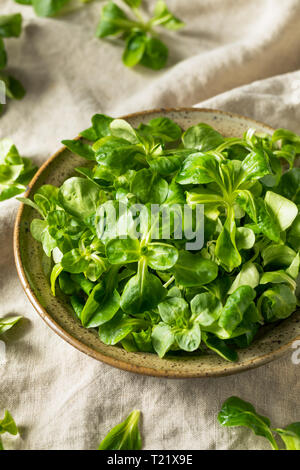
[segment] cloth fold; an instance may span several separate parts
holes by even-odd
[[[0,14],[21,11],[24,17],[24,30],[21,38],[6,40],[10,70],[24,82],[28,94],[22,102],[9,101],[0,120],[0,138],[10,136],[23,155],[31,157],[40,165],[59,147],[62,139],[72,138],[89,125],[91,116],[98,111],[116,116],[140,110],[161,107],[196,106],[216,108],[239,113],[265,122],[275,127],[285,127],[300,133],[300,28],[300,0],[294,0],[188,0],[167,0],[170,9],[186,22],[186,28],[180,33],[161,33],[170,49],[169,67],[157,73],[137,66],[134,70],[125,69],[121,61],[122,48],[111,41],[99,41],[94,34],[103,2],[86,5],[76,12],[56,19],[36,18],[31,7],[14,4],[11,0],[1,0]],[[2,437],[6,448],[23,449],[95,449],[108,431],[136,408],[142,411],[142,432],[145,449],[268,449],[264,440],[241,428],[233,429],[221,428],[217,421],[217,414],[223,401],[233,394],[251,401],[260,413],[270,417],[275,428],[299,420],[299,367],[291,362],[292,351],[284,358],[255,370],[238,375],[216,379],[174,380],[145,377],[118,370],[89,358],[66,343],[47,327],[31,306],[18,280],[13,258],[12,245],[13,224],[18,204],[15,199],[0,203],[0,290],[1,294],[0,317],[10,313],[21,314],[26,318],[6,335],[6,364],[0,364],[0,415],[5,408],[9,409],[21,429],[18,439]],[[153,1],[143,1],[147,12],[153,7]]]

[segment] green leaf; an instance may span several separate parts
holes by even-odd
[[[8,165],[2,164],[4,165],[0,165],[0,184],[5,184],[14,182],[19,176],[22,171],[24,167],[23,165]]]
[[[88,268],[89,262],[86,258],[82,256],[82,254],[79,249],[74,249],[64,254],[61,261],[61,265],[64,270],[71,273],[76,274],[83,272]]]
[[[108,345],[114,345],[118,343],[127,337],[130,333],[149,327],[148,323],[144,320],[139,318],[131,318],[119,311],[112,319],[99,327],[99,334],[100,340],[104,343]]]
[[[165,200],[168,194],[168,184],[166,180],[155,174],[151,170],[145,169],[137,171],[131,183],[130,191],[137,196],[140,202],[144,204],[150,202],[154,204],[162,204]]]
[[[147,245],[145,255],[147,259],[148,264],[152,269],[162,271],[171,269],[176,263],[178,259],[178,250],[174,246],[164,243],[154,242]]]
[[[198,125],[190,127],[182,136],[182,140],[185,148],[189,148],[196,149],[202,152],[206,152],[210,150],[215,149],[224,142],[223,136],[218,132],[208,125],[203,123],[199,123]]]
[[[265,196],[265,203],[268,209],[271,210],[281,231],[284,231],[291,226],[293,222],[298,214],[298,209],[296,205],[291,201],[280,195],[270,191],[268,191]]]
[[[128,67],[133,67],[141,61],[146,49],[147,37],[145,33],[137,31],[133,33],[128,37],[124,51],[122,59],[124,64]]]
[[[178,297],[170,297],[168,296],[165,300],[158,305],[159,314],[164,323],[171,325],[176,325],[181,326],[187,323],[190,317],[189,307],[187,302],[183,299]]]
[[[141,6],[141,0],[123,0],[128,6],[134,9],[135,8],[137,8]]]
[[[0,434],[9,433],[7,434],[16,435],[18,434],[18,429],[15,422],[10,413],[6,410],[5,411],[4,418],[1,420],[0,418]]]
[[[240,254],[236,245],[236,225],[234,217],[234,212],[232,208],[228,208],[228,212],[226,220],[222,230],[217,240],[215,254],[218,258],[226,270],[230,272],[241,264],[242,260]]]
[[[282,429],[278,428],[274,430],[278,433],[284,442],[287,451],[288,450],[300,450],[300,422],[296,422],[289,425]]]
[[[51,291],[54,297],[56,294],[55,287],[56,281],[58,277],[63,270],[63,268],[61,264],[59,263],[55,265],[54,264],[53,270],[52,268],[50,279]]]
[[[140,63],[146,67],[154,70],[158,70],[162,69],[166,65],[168,58],[169,53],[166,45],[162,41],[157,38],[153,37],[148,37],[147,39],[146,46],[144,54]]]
[[[41,17],[47,17],[54,16],[71,0],[31,0],[34,9],[36,14]]]
[[[279,450],[270,428],[270,422],[268,418],[258,414],[253,406],[249,403],[237,397],[231,397],[225,401],[219,414],[218,415],[218,421],[223,426],[244,426],[250,428],[256,435],[265,437],[270,442],[272,449]]]
[[[0,36],[0,70],[1,70],[6,66],[7,62],[7,55],[3,39]],[[0,75],[0,80],[4,81],[4,85],[6,86],[6,80],[4,80],[4,75],[3,77],[1,73]]]
[[[139,268],[138,273],[127,282],[121,297],[121,307],[123,311],[129,314],[141,313],[154,308],[163,300],[167,293],[167,290],[162,285],[158,277],[148,272],[146,264],[142,260],[139,264]]]
[[[219,319],[219,325],[227,331],[230,336],[235,329],[243,320],[244,315],[249,306],[256,296],[256,294],[253,288],[249,286],[244,285],[239,287],[228,297]]]
[[[32,5],[32,0],[14,0],[16,3],[24,5]]]
[[[200,286],[208,284],[213,281],[217,277],[218,273],[218,266],[212,261],[204,258],[200,255],[190,253],[186,251],[180,251],[178,260],[176,264],[173,268],[174,275],[177,283],[184,287],[189,287]]]
[[[134,410],[126,419],[125,421],[121,423],[116,426],[108,433],[99,446],[98,450],[141,450],[142,446],[142,442],[140,434],[138,427],[140,415],[140,411]]]
[[[300,168],[294,168],[290,170],[283,174],[279,184],[276,191],[283,196],[298,205],[300,204]]]
[[[64,145],[73,153],[74,153],[88,160],[95,160],[95,153],[92,148],[92,147],[86,144],[79,140],[63,140],[62,143]]]
[[[245,227],[238,227],[236,231],[236,241],[237,249],[239,250],[243,249],[248,250],[252,248],[254,246],[255,242],[255,236],[254,231],[250,229]]]
[[[159,323],[158,325],[154,326],[152,334],[152,340],[153,348],[160,358],[163,358],[170,349],[175,341],[175,337],[170,326],[163,323]]]
[[[100,281],[94,288],[90,294],[86,302],[81,314],[81,319],[83,326],[88,328],[95,327],[99,326],[107,322],[112,319],[119,310],[120,302],[120,297],[119,293],[115,290],[111,293],[107,291],[104,283]]]
[[[295,219],[292,225],[289,229],[287,233],[287,242],[294,250],[299,251],[300,249],[300,215],[298,215]]]
[[[279,271],[265,272],[262,276],[260,280],[260,284],[264,285],[267,284],[288,284],[293,291],[296,287],[296,282],[284,271],[283,270]]]
[[[294,279],[296,280],[298,276],[299,272],[300,264],[300,253],[298,252],[297,254],[286,271],[286,273]]]
[[[11,329],[12,327],[22,319],[22,316],[7,316],[9,317],[0,318],[0,335]]]
[[[206,184],[215,181],[218,177],[219,169],[218,171],[219,164],[217,160],[214,156],[209,154],[196,153],[189,156],[185,161],[183,166],[176,179],[177,182],[181,184]]]
[[[202,337],[203,341],[207,347],[216,353],[224,359],[231,362],[236,362],[238,359],[238,355],[236,351],[230,348],[226,345],[225,341],[220,339],[213,335],[205,332],[202,332]]]
[[[159,139],[163,142],[173,142],[179,140],[181,136],[182,132],[180,126],[170,119],[166,117],[159,117],[153,119],[149,121],[148,126],[150,126],[152,135]]]
[[[110,2],[103,6],[102,11],[101,18],[96,32],[96,36],[100,38],[106,37],[112,35],[116,35],[131,28],[133,23],[129,21],[127,16],[114,2],[110,1]]]
[[[171,13],[167,7],[166,3],[162,0],[157,0],[155,6],[153,19],[151,21],[152,25],[159,25],[163,26],[168,29],[172,30],[176,30],[180,29],[185,26],[185,22],[184,24],[180,19],[176,17]]]
[[[101,197],[100,188],[94,183],[87,179],[77,177],[73,177],[66,180],[60,188],[59,193],[59,200],[65,210],[71,214],[80,218],[88,217],[95,213]]]
[[[255,150],[248,154],[248,156],[244,159],[242,163],[238,180],[238,184],[239,186],[244,183],[249,181],[253,182],[262,177],[271,173],[271,169],[269,164],[267,155],[263,151],[259,150]]]
[[[254,221],[256,225],[250,227],[258,233],[262,233],[271,240],[278,243],[281,239],[280,238],[280,234],[281,230],[279,225],[273,213],[267,206],[265,202],[259,197],[255,199],[255,217],[253,217],[253,212],[249,205],[249,200],[247,203],[245,199],[237,197],[236,201],[248,214]]]
[[[146,352],[150,352],[153,353],[154,351],[152,344],[152,337],[151,339],[152,333],[152,329],[150,326],[147,330],[143,330],[139,332],[132,332],[132,336],[137,347],[138,351]]]
[[[115,119],[111,122],[110,126],[110,130],[112,135],[120,139],[123,139],[133,144],[138,144],[139,142],[139,138],[138,140],[136,132],[133,128],[128,122],[122,119]]]
[[[132,169],[134,160],[136,156],[143,153],[143,149],[139,145],[134,145],[126,140],[112,136],[108,136],[102,138],[92,146],[96,153],[96,159],[99,164],[108,168],[116,176],[124,174],[127,170]]]
[[[180,349],[181,349],[187,352],[192,352],[198,349],[200,345],[201,339],[201,332],[198,322],[193,324],[187,327],[178,329],[175,330],[175,339]]]
[[[124,264],[129,263],[136,262],[141,258],[140,244],[137,239],[125,238],[127,239],[113,239],[108,242],[106,246],[106,255],[108,259],[111,264]]]
[[[276,284],[262,294],[257,303],[257,307],[267,322],[271,322],[276,321],[280,319],[284,319],[289,317],[296,309],[297,300],[295,295],[292,291],[287,285],[283,284]]]
[[[19,12],[15,14],[7,15],[0,15],[0,36],[5,37],[19,37],[21,33],[22,27],[22,16]]]
[[[224,200],[221,194],[215,193],[217,192],[206,188],[198,187],[200,188],[194,188],[191,192],[187,191],[186,194],[186,202],[187,202],[189,206],[193,207],[197,205],[198,204],[203,204],[207,205],[208,204],[213,205],[216,207],[223,206],[224,204]]]
[[[258,270],[255,264],[251,262],[247,263],[245,263],[242,267],[239,273],[234,280],[228,292],[228,294],[232,294],[235,290],[241,286],[249,286],[253,288],[253,289],[259,285],[260,281],[260,275]]]
[[[300,153],[300,136],[289,130],[285,129],[277,129],[273,134],[272,138],[272,142],[276,142],[281,141],[282,146],[286,145],[287,144],[292,144],[294,148],[295,148],[297,153]]]
[[[271,244],[262,250],[261,255],[262,255],[263,263],[264,267],[273,268],[286,268],[290,266],[296,256],[296,252],[286,245],[276,244]]]
[[[194,321],[205,327],[213,324],[220,316],[223,307],[221,302],[216,296],[209,292],[205,292],[195,296],[190,303]]]
[[[88,140],[93,141],[95,141],[104,137],[111,135],[110,129],[110,125],[113,120],[114,119],[110,117],[103,114],[95,114],[92,118],[92,127],[89,128],[81,132],[80,135]]]

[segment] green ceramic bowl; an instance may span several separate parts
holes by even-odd
[[[228,363],[212,353],[180,357],[176,356],[160,359],[156,354],[127,352],[116,346],[107,346],[98,339],[97,332],[83,328],[80,323],[72,314],[67,302],[62,295],[52,296],[49,283],[50,260],[44,255],[40,244],[32,238],[29,229],[31,221],[37,215],[31,207],[21,205],[16,220],[14,238],[14,248],[17,270],[24,289],[29,299],[43,320],[60,336],[79,350],[100,361],[125,370],[148,375],[178,378],[219,376],[232,374],[256,367],[271,361],[291,350],[292,344],[296,339],[300,339],[300,310],[285,321],[262,330],[257,338],[249,348],[239,351],[239,363]],[[259,131],[272,133],[273,129],[266,125],[241,116],[214,110],[190,108],[186,109],[155,110],[133,114],[125,117],[134,126],[158,116],[167,116],[175,121],[184,129],[201,122],[209,124],[226,136],[240,136],[251,126]],[[67,148],[62,148],[43,165],[32,180],[26,196],[32,198],[36,190],[45,184],[61,185],[65,179],[74,175],[74,168],[78,166],[89,166],[88,162],[80,157],[72,154]]]

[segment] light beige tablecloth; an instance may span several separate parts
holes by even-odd
[[[234,111],[266,122],[274,126],[288,127],[300,133],[300,31],[300,0],[168,0],[169,7],[188,24],[184,31],[177,33],[163,33],[171,51],[169,67],[159,73],[140,68],[129,70],[122,65],[120,48],[109,42],[100,41],[93,36],[99,16],[100,3],[91,4],[72,14],[59,19],[35,18],[31,8],[15,4],[10,0],[1,0],[0,12],[22,11],[25,19],[23,37],[7,41],[11,70],[21,78],[27,89],[27,97],[21,102],[9,102],[5,113],[0,119],[0,137],[11,136],[23,154],[32,157],[39,165],[60,147],[61,138],[71,138],[88,125],[91,116],[98,111],[115,116],[148,108],[199,105]],[[74,349],[53,333],[33,310],[19,283],[14,265],[12,247],[12,229],[18,202],[12,200],[0,204],[0,316],[15,312],[27,318],[7,335],[7,363],[0,366],[0,410],[9,409],[20,427],[22,437],[4,440],[8,448],[23,449],[95,449],[108,430],[136,408],[143,411],[142,430],[145,449],[243,449],[269,448],[263,439],[254,436],[246,429],[222,429],[216,419],[222,401],[234,394],[251,401],[261,413],[270,416],[275,427],[300,419],[299,400],[299,379],[300,365],[292,365],[290,352],[286,358],[252,371],[226,378],[198,380],[167,380],[134,375],[97,362]],[[148,9],[154,2],[149,0]]]

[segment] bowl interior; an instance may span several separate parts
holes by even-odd
[[[286,320],[263,330],[262,332],[249,348],[239,351],[239,363],[228,363],[213,353],[185,356],[170,356],[164,360],[155,355],[147,353],[130,353],[116,346],[105,346],[97,336],[97,332],[83,328],[73,314],[63,295],[52,296],[48,280],[52,262],[44,255],[40,244],[31,237],[30,230],[30,223],[38,214],[30,207],[21,205],[16,222],[14,246],[17,267],[19,276],[26,293],[36,310],[52,329],[75,347],[96,359],[126,370],[150,375],[181,378],[186,377],[201,377],[227,375],[258,366],[270,361],[283,354],[300,335],[300,319],[299,310]],[[126,117],[133,126],[159,116],[167,116],[175,121],[184,129],[201,122],[208,123],[225,136],[241,136],[250,126],[261,132],[273,132],[270,127],[247,118],[218,111],[195,109],[177,109],[173,110],[159,110],[136,114]],[[45,184],[61,185],[66,178],[73,176],[75,167],[90,165],[87,161],[65,149],[61,149],[43,165],[31,183],[26,195],[31,198],[39,187]]]

